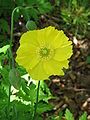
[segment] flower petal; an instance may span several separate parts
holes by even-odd
[[[37,65],[40,60],[40,58],[36,52],[36,47],[32,45],[28,45],[27,43],[27,49],[24,43],[22,46],[21,45],[17,51],[17,54],[16,61],[21,65],[26,68],[30,68],[31,69],[36,65]]]
[[[67,40],[69,40],[69,39],[64,33],[62,30],[57,31],[59,30],[55,29],[55,28],[56,27],[51,27],[51,26],[43,30],[45,31],[44,38],[46,40],[47,46],[50,46],[55,49],[61,47],[70,45],[72,42]]]
[[[66,36],[62,30],[61,31],[55,30],[53,35],[55,36],[52,38],[51,47],[52,45],[54,49],[61,47],[68,44],[70,44],[72,43],[69,43],[68,39],[69,40],[68,36],[67,38]]]
[[[51,26],[47,28],[45,32],[46,36],[45,37],[47,46],[53,47],[53,44],[52,43],[55,38],[58,34],[58,30],[55,29],[55,27],[51,27]]]
[[[53,60],[45,61],[43,64],[44,68],[46,72],[49,76],[52,75],[64,75],[64,72],[62,70],[62,64],[61,66],[60,62],[56,61],[52,59]]]
[[[45,71],[43,67],[43,62],[41,60],[33,69],[29,69],[27,70],[30,75],[32,79],[37,80],[44,80],[48,78],[48,76]]]
[[[39,44],[40,47],[42,47],[46,45],[45,36],[45,29],[41,29],[43,30],[37,30],[37,40]]]
[[[64,68],[68,69],[69,65],[69,61],[67,60],[63,61],[60,61],[60,65],[61,63],[62,68]]]
[[[32,30],[34,31],[29,31],[23,34],[20,39],[20,45],[25,44],[25,43],[32,44],[36,46],[38,46],[39,45],[37,39],[38,34],[37,30]]]
[[[53,33],[55,30],[55,28],[50,26],[43,29],[39,30],[37,30],[38,34],[38,39],[37,40],[41,48],[43,46],[48,46],[50,44],[48,44],[50,40],[51,43]]]
[[[62,61],[66,60],[70,58],[72,54],[72,46],[70,46],[72,45],[68,46],[56,49],[55,52],[54,59],[58,61]]]

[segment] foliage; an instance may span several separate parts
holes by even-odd
[[[66,120],[74,120],[74,118],[71,112],[67,109],[66,108],[65,115]]]
[[[89,65],[90,63],[90,55],[88,55],[86,59],[86,61]]]
[[[9,48],[10,46],[5,44],[9,43],[10,29],[10,18],[12,11],[15,7],[20,6],[22,7],[22,9],[18,9],[15,11],[14,18],[14,22],[17,22],[21,15],[25,16],[24,17],[24,22],[27,22],[26,27],[28,29],[36,29],[37,27],[36,23],[38,22],[38,19],[40,15],[51,11],[52,8],[50,2],[47,1],[49,0],[17,0],[13,1],[9,0],[2,0],[4,1],[0,1],[0,9],[1,7],[0,14],[0,56],[0,98],[0,120],[6,120],[11,119],[13,120],[18,119],[27,120],[32,119],[33,115],[34,107],[36,103],[36,97],[37,85],[33,83],[30,83],[28,86],[28,82],[20,76],[25,73],[25,69],[23,73],[22,69],[20,67],[14,68],[10,69],[12,68],[8,65],[12,64],[10,58],[11,60],[11,56],[9,54]],[[48,102],[49,99],[53,98],[49,90],[45,84],[44,82],[41,86],[40,90],[39,105],[40,109],[37,109],[37,115],[39,119],[41,115],[40,113],[42,113],[52,109],[52,107]],[[11,93],[9,92],[10,86],[11,84],[12,91]],[[11,99],[11,104],[9,101],[9,96]]]
[[[87,120],[87,113],[85,111],[79,119],[80,120]]]
[[[32,118],[33,116],[34,107],[36,103],[37,84],[38,83],[33,83],[33,82],[29,80],[27,81],[25,78],[21,77],[22,75],[26,73],[25,70],[24,71],[22,67],[12,68],[11,70],[9,66],[2,63],[2,59],[1,58],[0,77],[0,97],[0,120],[6,120],[10,118],[13,120],[20,119],[24,120],[28,120]],[[37,109],[37,117],[41,117],[41,113],[52,110],[53,106],[48,103],[48,100],[53,98],[53,96],[51,94],[49,89],[46,84],[42,81],[41,84],[40,90],[39,101],[38,105],[39,109]],[[8,56],[6,57],[6,54],[7,56],[9,46],[7,45],[1,48],[0,49],[4,59],[5,56],[8,62],[9,59]],[[13,85],[12,86],[11,98],[11,102],[12,103],[8,104],[9,94],[9,84]]]
[[[61,112],[60,110],[59,116],[51,116],[50,119],[47,120],[63,120],[61,119],[70,120],[75,120],[73,115],[68,108],[67,110],[66,108],[64,115],[62,110]],[[79,118],[79,120],[87,120],[87,113],[85,111]]]
[[[15,13],[14,18],[14,22],[17,22],[15,23],[19,22],[19,19],[21,19],[20,16],[23,15],[24,23],[26,23],[26,22],[31,20],[33,24],[32,23],[32,28],[30,29],[36,28],[37,26],[38,20],[40,15],[42,14],[49,13],[52,9],[52,7],[49,1],[47,0],[6,0],[8,1],[4,0],[3,1],[1,0],[0,1],[0,47],[2,47],[2,46],[7,44],[8,42],[9,44],[10,28],[10,19],[11,19],[10,17],[12,12],[14,8],[18,6],[21,6],[25,9],[18,9]]]
[[[27,85],[27,81],[23,79],[21,79],[22,81],[20,90],[16,90],[16,89],[12,87],[12,91],[11,100],[12,101],[9,107],[10,111],[8,111],[8,90],[9,92],[8,84],[3,82],[5,79],[3,77],[2,70],[1,72],[2,78],[0,88],[0,99],[1,97],[0,102],[0,113],[3,113],[1,114],[0,115],[0,119],[3,120],[3,118],[6,118],[7,114],[9,114],[8,117],[10,117],[12,120],[18,118],[18,119],[29,120],[31,118],[32,118],[33,113],[35,104],[36,102],[36,85],[32,83],[31,82],[29,86]],[[50,92],[48,88],[44,89],[43,91],[42,87],[46,87],[45,83],[44,82],[42,86],[41,84],[41,88],[40,93],[38,107],[37,112],[38,114],[36,115],[41,116],[41,113],[52,110],[53,106],[48,103],[48,100],[52,98],[53,98],[53,97]],[[6,76],[5,76],[5,72],[4,70],[4,74],[5,78],[7,76],[8,72],[7,70]],[[15,83],[15,85],[13,85],[17,88],[15,81],[12,85]],[[13,77],[15,77],[14,75]],[[13,79],[15,80],[15,78]],[[48,89],[48,92],[47,90]]]
[[[63,1],[62,6],[64,7],[61,7],[61,17],[63,21],[62,20],[65,29],[67,29],[71,31],[75,36],[80,35],[85,36],[87,32],[89,27],[89,23],[90,11],[88,4],[89,2],[88,0],[84,0],[80,1],[76,0],[63,0],[66,2],[64,3]]]

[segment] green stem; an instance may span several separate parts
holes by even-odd
[[[35,107],[33,120],[35,120],[37,109],[38,102],[39,94],[40,82],[41,81],[38,81],[38,85],[36,98],[36,102]]]
[[[12,51],[12,47],[13,35],[13,25],[14,27],[13,21],[14,17],[14,13],[17,8],[16,8],[12,11],[11,20],[11,29],[10,40],[10,44],[9,55],[10,59],[9,57],[10,61],[9,65],[10,63],[10,69],[14,68],[14,60]],[[11,90],[11,83],[9,86],[9,93],[8,106],[8,108],[10,104],[10,100]]]
[[[12,11],[11,20],[11,29],[10,40],[10,44],[9,53],[10,65],[10,69],[14,68],[15,67],[14,64],[14,59],[12,51],[12,48],[13,38],[14,24],[14,14],[16,10],[21,9],[26,9],[20,6],[18,7],[17,7]],[[9,110],[10,103],[11,89],[11,83],[9,86],[9,93],[8,104],[8,108]]]
[[[21,7],[17,7],[12,11],[11,20],[11,30],[10,43],[10,50],[9,50],[11,58],[11,66],[10,64],[11,67],[9,68],[14,68],[14,60],[12,52],[12,48],[13,36],[14,24],[14,14],[16,10],[21,9],[23,8]]]
[[[17,7],[12,11],[11,20],[11,30],[10,39],[10,43],[9,54],[10,64],[9,62],[10,66],[10,70],[11,69],[15,67],[14,64],[14,59],[12,51],[12,47],[13,37],[14,23],[14,14],[16,10],[21,8],[23,7]],[[11,84],[9,84],[9,92],[8,105],[8,111],[9,109],[10,103],[11,89]],[[9,115],[9,114],[8,113],[8,115]]]

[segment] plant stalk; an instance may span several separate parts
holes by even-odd
[[[10,65],[10,69],[14,68],[15,67],[14,64],[14,59],[12,51],[12,46],[13,38],[14,24],[14,14],[16,10],[20,9],[24,9],[24,8],[20,6],[13,9],[15,10],[12,11],[11,20],[11,27],[10,40],[10,46],[9,51]],[[9,94],[8,107],[10,103],[10,101],[11,89],[11,85],[9,85]]]
[[[10,64],[9,62],[10,69],[14,68],[15,67],[14,64],[14,59],[12,51],[12,48],[13,36],[14,22],[14,14],[17,9],[21,8],[23,7],[17,7],[12,11],[11,20],[11,27],[10,38],[10,42],[9,55],[9,60]],[[9,111],[10,103],[11,89],[11,84],[9,82],[9,92],[8,105],[8,113]],[[9,117],[9,114],[8,115]]]
[[[36,102],[34,111],[34,115],[33,120],[35,120],[37,111],[38,100],[39,96],[39,91],[40,85],[40,81],[38,81],[37,93],[36,98]]]

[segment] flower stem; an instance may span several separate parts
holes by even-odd
[[[10,38],[10,42],[9,55],[9,60],[10,64],[9,62],[10,69],[15,68],[14,61],[14,59],[12,51],[12,47],[13,37],[14,23],[14,17],[15,11],[21,9],[26,9],[23,7],[19,6],[15,8],[14,8],[12,12],[11,19],[11,29]],[[9,82],[9,91],[8,104],[8,113],[9,111],[10,103],[11,89],[11,84]],[[29,17],[28,18],[29,20]],[[9,116],[9,113],[8,114]]]
[[[41,81],[38,81],[38,85],[36,98],[36,102],[35,107],[33,120],[35,120],[37,109],[38,102],[39,94],[40,82]]]
[[[22,7],[17,7],[12,11],[11,20],[11,29],[10,38],[10,42],[9,55],[9,63],[10,69],[14,68],[15,67],[14,64],[14,59],[12,51],[12,48],[13,36],[14,22],[14,14],[17,9],[21,8]],[[8,104],[8,117],[9,115],[9,111],[10,103],[11,89],[11,84],[9,82],[9,91]]]
[[[11,30],[10,43],[10,50],[9,50],[11,58],[11,66],[10,64],[11,67],[9,68],[14,68],[14,60],[12,52],[12,48],[13,36],[14,23],[14,17],[15,11],[19,9],[23,9],[24,8],[20,6],[13,9],[15,10],[12,11],[11,20]]]

